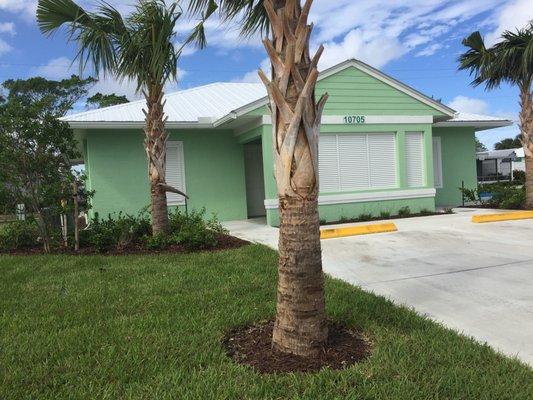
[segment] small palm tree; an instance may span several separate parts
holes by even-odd
[[[469,70],[474,77],[472,84],[476,86],[485,84],[487,91],[498,87],[504,82],[518,87],[520,92],[520,139],[526,155],[526,208],[533,209],[533,97],[532,93],[533,73],[533,21],[529,22],[528,26],[515,32],[507,31],[503,33],[500,41],[488,49],[480,33],[476,31],[463,40],[463,45],[467,47],[468,51],[461,55],[459,59],[461,70]]]
[[[312,0],[306,0],[303,7],[300,0],[219,0],[217,4],[224,19],[230,19],[245,15],[242,24],[244,33],[249,34],[258,30],[271,33],[271,38],[263,40],[272,65],[272,77],[268,78],[261,70],[259,74],[268,91],[273,124],[273,148],[280,214],[279,267],[277,310],[272,342],[273,348],[283,352],[304,356],[315,356],[322,351],[327,339],[328,332],[325,314],[324,281],[322,267],[318,207],[319,180],[318,175],[318,145],[322,111],[327,100],[327,93],[317,102],[315,98],[315,88],[318,76],[317,65],[323,50],[322,46],[311,59],[309,45],[312,26],[307,23]],[[210,4],[211,0],[191,0],[191,11],[203,11]]]
[[[37,11],[37,20],[41,31],[49,36],[65,24],[70,40],[77,42],[80,50],[77,55],[82,70],[90,62],[96,75],[109,74],[118,78],[136,81],[138,91],[142,91],[146,99],[145,149],[148,160],[148,171],[150,183],[151,197],[152,226],[154,235],[167,233],[169,225],[166,194],[168,191],[186,195],[177,189],[169,186],[166,182],[165,174],[166,164],[166,141],[168,136],[165,130],[165,122],[163,92],[166,83],[177,80],[177,64],[181,49],[175,46],[176,38],[175,27],[182,14],[177,1],[169,6],[162,0],[139,0],[133,11],[127,18],[123,18],[119,12],[107,3],[100,3],[95,13],[87,12],[71,0],[39,0]],[[201,48],[205,43],[201,22],[185,42],[197,42]],[[211,6],[206,9],[203,17],[208,18],[216,9]]]

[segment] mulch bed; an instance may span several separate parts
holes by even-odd
[[[325,368],[336,370],[344,369],[364,360],[370,355],[372,345],[357,331],[348,329],[329,321],[329,335],[327,344],[320,356],[315,358],[309,358],[288,354],[273,350],[271,346],[274,321],[269,321],[251,326],[237,328],[229,332],[223,341],[223,345],[227,353],[235,362],[250,366],[262,374],[301,372],[315,372]]]
[[[173,245],[161,250],[156,250],[148,249],[140,244],[134,244],[121,248],[116,248],[110,249],[104,252],[98,252],[95,248],[89,247],[81,248],[79,252],[74,251],[71,247],[66,248],[62,247],[52,249],[50,254],[61,255],[92,255],[97,254],[110,256],[123,255],[163,254],[176,253],[188,253],[201,251],[210,252],[215,252],[219,251],[239,248],[251,243],[230,235],[222,234],[218,236],[218,243],[216,247],[212,248],[201,249],[194,251],[188,249],[181,245]],[[0,250],[0,254],[13,255],[38,255],[45,254],[42,247],[36,247],[34,248],[23,249],[2,253]]]

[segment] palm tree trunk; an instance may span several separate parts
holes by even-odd
[[[526,190],[526,196],[525,209],[533,209],[533,100],[531,90],[531,83],[529,82],[520,87],[520,104],[521,108],[520,115],[520,126],[522,143],[524,147],[526,176],[525,186]]]
[[[148,90],[148,94],[145,94],[148,111],[145,111],[146,122],[145,133],[145,149],[148,161],[148,171],[150,184],[151,200],[152,231],[154,236],[167,233],[169,229],[168,211],[165,185],[166,181],[165,175],[166,169],[166,145],[167,135],[165,131],[164,102],[162,101],[163,95],[162,88],[155,85],[151,85]]]
[[[314,93],[318,76],[317,65],[322,52],[322,46],[312,60],[309,54],[309,39],[312,27],[307,24],[308,13],[313,0],[307,0],[303,8],[298,0],[264,0],[271,25],[273,40],[263,40],[272,63],[272,80],[268,79],[263,71],[258,71],[269,93],[273,127],[273,147],[275,159],[275,173],[279,199],[280,221],[279,255],[280,253],[276,319],[273,334],[273,348],[283,352],[304,356],[316,356],[324,347],[328,335],[325,313],[324,285],[322,269],[318,209],[318,145],[321,115],[327,99],[325,94],[317,104]]]

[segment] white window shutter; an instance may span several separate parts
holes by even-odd
[[[424,187],[424,159],[423,136],[423,132],[411,132],[405,134],[405,151],[407,175],[407,183],[408,187]]]
[[[371,188],[393,188],[397,187],[396,156],[396,139],[395,134],[390,133],[382,134],[368,134],[368,141],[369,166],[370,172],[370,184]]]
[[[369,164],[367,148],[367,135],[338,135],[339,157],[339,164],[341,187],[341,191],[359,190],[366,189],[370,186],[369,171]]]
[[[442,162],[441,137],[433,137],[433,154],[434,176],[434,184],[435,188],[442,188],[443,186]]]
[[[183,142],[171,141],[167,142],[166,155],[166,178],[167,184],[185,193],[186,193],[185,180],[185,170],[183,150]],[[185,198],[179,194],[167,192],[167,199],[168,205],[180,205],[185,203]]]
[[[339,167],[338,156],[337,135],[321,135],[319,142],[319,184],[321,192],[336,192],[340,191]]]

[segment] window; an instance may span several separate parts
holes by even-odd
[[[377,133],[373,134],[357,134],[321,135],[319,146],[319,160],[320,192],[332,192],[353,191],[380,188],[393,188],[397,186],[396,171],[396,144],[395,133]]]
[[[167,141],[166,158],[166,178],[167,184],[185,193],[186,193],[185,182],[185,171],[183,151],[183,143],[175,141]],[[179,194],[167,192],[167,199],[168,205],[180,205],[185,203],[185,198]]]
[[[442,158],[441,145],[441,137],[433,137],[433,155],[434,177],[434,188],[442,188],[443,186]]]
[[[424,146],[423,141],[424,139],[423,132],[408,132],[405,136],[405,154],[406,162],[407,182],[407,186],[411,188],[416,187],[423,187],[425,182],[424,153]]]

